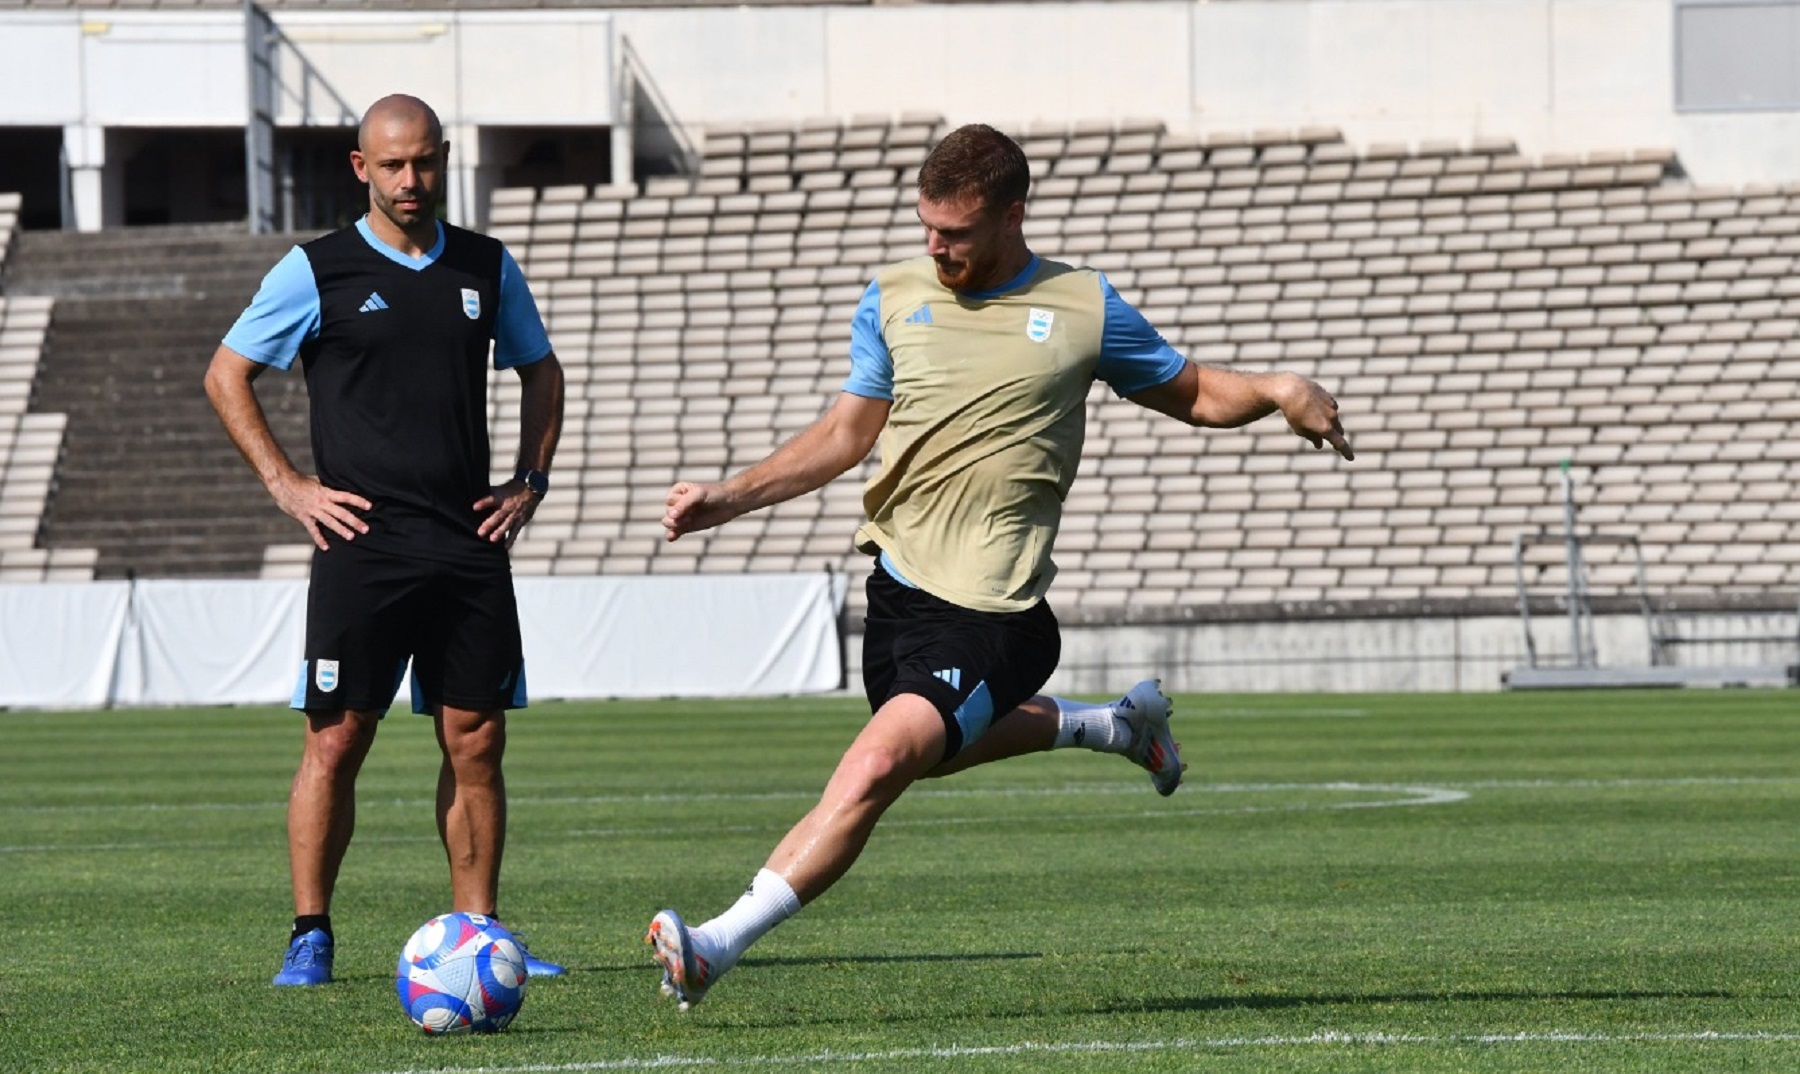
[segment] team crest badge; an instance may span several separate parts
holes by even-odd
[[[480,295],[476,289],[462,288],[461,293],[463,311],[468,319],[475,320],[479,318],[481,310]]]
[[[328,693],[334,691],[338,685],[339,661],[334,659],[330,660],[318,660],[315,672],[315,683],[320,691]]]
[[[1055,314],[1051,311],[1031,307],[1029,311],[1026,333],[1030,340],[1037,343],[1045,342],[1050,336]]]

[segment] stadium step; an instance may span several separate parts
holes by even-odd
[[[222,429],[203,391],[203,375],[217,344],[273,264],[296,240],[296,236],[251,236],[222,227],[153,227],[93,233],[23,232],[9,256],[7,295],[55,295],[52,323],[30,410],[68,415],[63,446],[40,532],[43,547],[97,548],[96,577],[256,577],[267,545],[304,539],[295,524],[277,511]],[[308,411],[302,377],[278,374],[258,380],[258,394],[278,440],[302,469],[310,469]]]
[[[9,256],[6,293],[96,299],[175,297],[212,293],[237,294],[248,279],[251,292],[267,270],[298,240],[296,236],[249,236],[236,227],[202,226],[121,228],[97,233],[46,231],[21,232]]]

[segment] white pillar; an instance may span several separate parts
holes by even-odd
[[[64,221],[64,226],[86,232],[99,231],[105,226],[107,201],[105,176],[106,150],[106,132],[103,127],[86,125],[67,125],[64,129],[64,144],[68,170],[70,202],[73,219]]]
[[[445,136],[450,142],[446,215],[450,223],[469,229],[478,229],[485,224],[485,193],[482,188],[480,128],[472,124],[452,124],[447,127]]]

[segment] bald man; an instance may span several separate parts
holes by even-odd
[[[449,148],[436,113],[418,98],[395,94],[376,102],[363,118],[349,164],[368,189],[369,211],[354,224],[295,247],[275,266],[211,359],[204,386],[226,430],[278,506],[301,526],[313,544],[305,646],[291,705],[306,715],[302,757],[289,794],[288,837],[295,919],[277,986],[329,983],[336,944],[329,907],[354,826],[356,777],[411,661],[413,710],[431,716],[442,755],[436,790],[436,822],[448,858],[452,909],[495,916],[506,817],[503,766],[507,710],[526,705],[526,683],[508,550],[545,495],[562,420],[563,375],[522,272],[501,242],[438,220]],[[254,391],[254,380],[270,367],[286,371],[300,357],[311,403],[311,444],[317,475],[300,473],[274,438]],[[494,369],[514,371],[523,384],[520,445],[511,479],[492,486],[487,423],[489,350]],[[527,956],[532,975],[559,975],[561,967]]]

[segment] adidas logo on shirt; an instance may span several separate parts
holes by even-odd
[[[905,323],[920,324],[933,324],[933,319],[928,305],[921,307],[905,319]]]
[[[377,292],[372,292],[368,298],[359,308],[359,312],[364,313],[389,309],[388,305]]]
[[[960,669],[951,669],[933,672],[933,677],[950,684],[953,689],[960,689],[960,680],[961,674]]]

